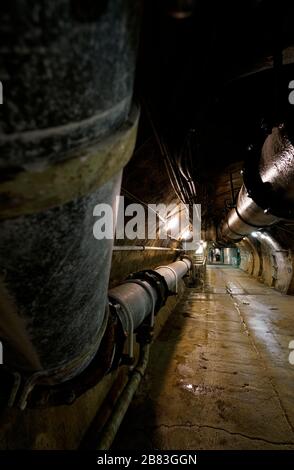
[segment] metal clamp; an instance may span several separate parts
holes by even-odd
[[[116,303],[111,302],[116,312],[125,331],[124,331],[128,341],[127,342],[128,348],[127,355],[132,361],[134,357],[134,347],[133,334],[134,326],[132,313],[130,311],[127,306],[120,303],[120,299],[116,298],[116,296],[112,295],[110,301],[114,300]]]
[[[169,294],[169,290],[165,278],[161,274],[154,270],[147,269],[134,273],[130,274],[127,280],[138,280],[145,281],[152,287],[156,290],[157,294],[157,298],[155,304],[154,311],[155,315],[159,309],[164,305]]]

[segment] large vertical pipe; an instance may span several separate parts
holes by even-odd
[[[137,112],[130,114],[137,42],[139,1],[127,0],[88,1],[71,0],[46,0],[42,2],[27,2],[17,0],[1,6],[0,76],[3,86],[3,103],[0,107],[0,268],[0,332],[4,345],[4,357],[6,365],[27,375],[39,371],[51,374],[51,382],[65,380],[84,369],[98,348],[105,322],[108,280],[111,260],[112,240],[96,241],[93,236],[93,207],[102,202],[112,205],[119,192],[122,168],[131,156],[135,141],[137,122]]]

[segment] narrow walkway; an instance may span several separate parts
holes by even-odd
[[[115,449],[294,449],[294,366],[289,363],[289,342],[294,339],[294,298],[283,295],[261,284],[238,269],[221,266],[210,266],[207,270],[207,278],[203,289],[189,289],[170,318],[153,346],[150,363],[146,375],[121,427],[114,444]]]

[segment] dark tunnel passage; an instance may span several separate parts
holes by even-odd
[[[121,0],[45,0],[41,2],[15,0],[0,7],[0,452],[6,450],[146,450],[294,450],[294,62],[293,4],[287,1]]]

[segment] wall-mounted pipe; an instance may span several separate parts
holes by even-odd
[[[154,246],[155,247],[142,245],[127,246],[121,245],[123,246],[115,246],[113,247],[113,251],[171,251],[180,252],[184,250],[177,248],[160,247]]]
[[[164,277],[169,288],[170,292],[177,293],[178,287],[178,282],[181,278],[185,276],[187,272],[191,269],[192,265],[191,261],[187,258],[183,258],[183,259],[170,264],[166,266],[159,266],[156,270],[160,275]]]
[[[283,219],[292,219],[294,216],[293,210],[294,196],[293,184],[294,176],[294,148],[282,127],[272,129],[272,133],[266,137],[261,150],[261,155],[257,158],[253,155],[250,163],[244,171],[244,183],[238,195],[236,207],[230,211],[226,218],[222,223],[219,230],[219,240],[227,242],[237,241],[259,228],[269,227]]]
[[[136,273],[133,278],[127,283],[110,290],[109,294],[111,301],[119,302],[122,309],[127,310],[129,315],[133,317],[133,326],[134,330],[141,324],[148,315],[152,314],[152,310],[159,299],[159,290],[147,281],[143,281],[145,285],[140,285],[141,279],[136,279]],[[98,438],[97,450],[103,450],[109,449],[112,444],[121,423],[145,372],[148,364],[149,352],[149,345],[140,342],[140,353],[138,362],[131,374],[128,382],[118,399],[111,415],[101,432]],[[191,268],[192,264],[189,258],[185,258],[165,266],[158,267],[153,271],[163,279],[169,294],[175,293],[178,281],[183,278]],[[151,292],[151,296],[146,294],[146,285],[149,285]],[[150,297],[154,296],[153,303]],[[124,321],[122,321],[123,327],[125,327]],[[133,334],[130,330],[129,334]]]
[[[144,277],[144,270],[142,275],[136,277],[135,273],[127,282],[115,287],[109,291],[109,296],[112,302],[118,303],[121,307],[123,311],[122,322],[125,330],[128,330],[129,324],[126,318],[132,317],[133,331],[143,322],[143,320],[151,314],[154,303],[157,304],[159,300],[159,291],[150,277]],[[187,257],[168,265],[159,267],[154,270],[155,276],[157,275],[158,279],[162,279],[166,285],[169,293],[176,293],[178,282],[188,272],[191,267],[191,262]],[[147,269],[146,273],[151,273]]]

